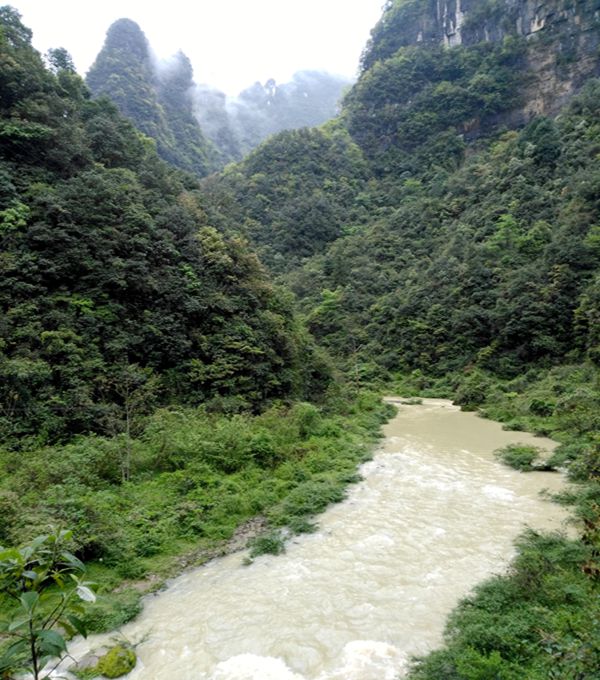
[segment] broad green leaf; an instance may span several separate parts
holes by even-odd
[[[52,573],[52,577],[55,582],[61,589],[64,587],[65,583],[64,577],[58,572]]]
[[[62,559],[69,565],[82,571],[85,571],[85,567],[83,563],[75,556],[71,553],[67,551],[63,551],[61,554]]]
[[[36,550],[44,544],[48,539],[48,535],[42,535],[33,539],[29,544],[32,550]]]
[[[59,541],[64,542],[72,540],[73,534],[72,530],[61,530],[58,537]]]
[[[34,553],[34,549],[31,545],[23,547],[20,551],[21,556],[24,562],[27,562],[31,557]]]
[[[72,615],[68,615],[67,618],[68,620],[78,633],[84,637],[87,637],[87,629],[83,621],[77,617]]]
[[[66,643],[64,639],[57,631],[51,630],[42,630],[37,634],[37,638],[40,643],[41,650],[53,656],[58,656],[62,652],[66,651]]]
[[[75,628],[65,619],[59,619],[58,623],[61,629],[65,633],[67,638],[69,639],[75,636],[77,632]]]
[[[21,617],[10,622],[7,628],[7,632],[12,632],[25,625],[29,624],[31,619],[30,615],[25,617]]]
[[[36,592],[30,591],[22,594],[20,600],[22,604],[26,611],[31,612],[37,603],[39,599],[39,594]]]

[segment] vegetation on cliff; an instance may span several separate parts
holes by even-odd
[[[346,79],[319,71],[300,71],[287,83],[278,84],[272,79],[263,84],[257,82],[234,98],[228,98],[216,89],[194,83],[191,62],[181,51],[165,61],[158,61],[152,53],[146,37],[136,23],[128,19],[119,19],[109,27],[105,43],[86,77],[86,83],[95,97],[106,96],[143,133],[155,140],[159,156],[174,166],[202,177],[245,155],[267,138],[277,132],[321,124],[335,116],[343,91],[350,84]]]
[[[225,160],[211,142],[205,138],[193,113],[193,101],[189,90],[193,84],[191,63],[181,51],[159,72],[151,54],[147,39],[137,24],[129,19],[120,19],[112,24],[107,33],[105,44],[87,74],[86,82],[93,95],[108,97],[137,128],[156,142],[158,154],[165,160],[182,169],[203,176],[221,166]]]

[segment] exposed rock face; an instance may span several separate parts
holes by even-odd
[[[459,45],[469,46],[482,42],[499,42],[510,36],[522,36],[528,40],[527,64],[533,75],[527,89],[525,107],[510,114],[510,124],[525,122],[534,115],[551,115],[557,112],[580,88],[588,77],[600,76],[600,0],[396,0],[389,3],[385,14],[372,32],[372,37],[363,57],[363,67],[368,69],[375,61],[387,58],[404,46],[423,44],[440,44],[452,47]]]

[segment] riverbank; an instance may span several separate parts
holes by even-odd
[[[364,392],[349,398],[332,398],[320,408],[307,403],[275,407],[262,414],[224,416],[197,409],[161,410],[147,420],[143,433],[135,439],[84,437],[64,446],[27,451],[0,451],[0,504],[2,511],[0,537],[3,544],[16,544],[42,532],[50,525],[68,526],[74,531],[77,554],[88,564],[88,578],[99,584],[98,603],[86,607],[85,624],[95,632],[115,629],[139,613],[141,595],[160,589],[166,580],[195,565],[244,546],[250,539],[260,537],[253,546],[254,553],[282,550],[281,527],[286,526],[292,532],[312,531],[311,516],[344,497],[346,485],[357,480],[356,465],[370,457],[382,424],[394,411],[390,405],[382,404],[378,395]],[[122,452],[130,451],[131,472],[129,481],[121,479]]]
[[[559,444],[549,462],[568,471],[568,478],[576,483],[559,497],[570,509],[572,528],[578,538],[526,532],[518,541],[516,558],[507,572],[482,584],[450,616],[444,638],[446,647],[422,659],[409,676],[410,680],[480,680],[485,677],[506,680],[596,680],[600,666],[600,438],[600,382],[598,366],[590,363],[532,369],[512,379],[501,379],[480,369],[434,378],[417,371],[396,381],[395,388],[409,395],[452,395],[465,408],[479,411],[480,415],[503,422],[503,427],[512,431],[531,431],[555,438]]]

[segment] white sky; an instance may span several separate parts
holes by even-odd
[[[33,30],[33,45],[42,53],[51,47],[64,47],[70,52],[80,73],[85,74],[102,45],[107,28],[116,19],[126,17],[138,22],[159,57],[167,57],[181,48],[193,63],[196,82],[207,83],[233,95],[257,81],[263,82],[272,77],[281,83],[287,81],[295,71],[307,69],[319,69],[350,77],[356,76],[359,57],[372,28],[379,18],[385,0],[95,0],[3,0],[22,13],[23,23]]]

